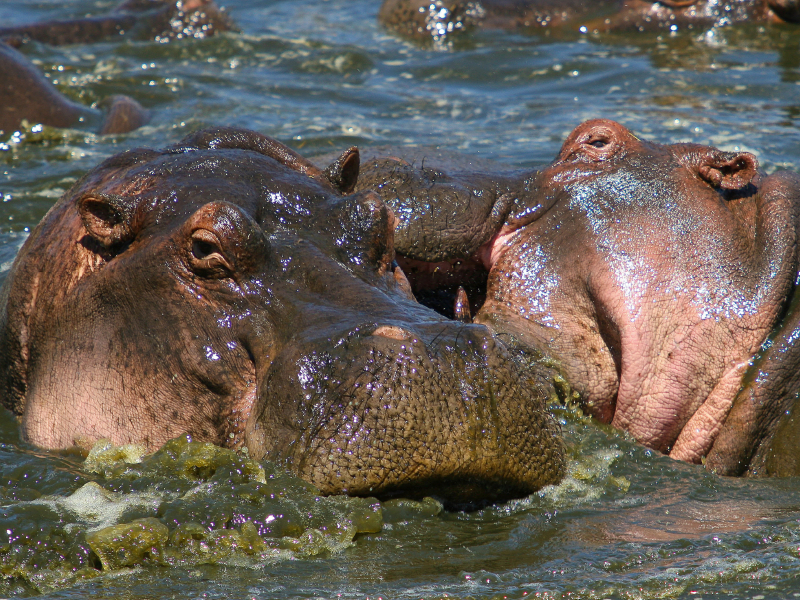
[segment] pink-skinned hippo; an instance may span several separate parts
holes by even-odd
[[[685,28],[708,28],[746,22],[775,23],[800,23],[800,2],[795,0],[513,0],[384,0],[379,13],[379,20],[385,26],[411,39],[440,42],[477,28],[490,29],[525,29],[536,32],[558,29],[587,33],[595,32],[661,30],[673,31]]]
[[[0,293],[0,391],[4,405],[20,417],[23,439],[43,448],[87,447],[104,437],[117,444],[142,443],[152,450],[181,433],[232,448],[247,448],[251,456],[278,461],[325,492],[384,497],[433,495],[456,507],[526,495],[563,477],[565,462],[559,427],[546,410],[545,401],[553,392],[553,371],[544,365],[521,374],[517,361],[486,326],[449,320],[415,301],[403,272],[394,261],[394,213],[373,191],[353,192],[359,168],[359,152],[352,147],[323,171],[278,142],[248,130],[219,128],[200,132],[165,150],[135,149],[110,158],[81,179],[44,217],[22,248]]]
[[[366,161],[359,184],[376,190],[402,220],[395,235],[399,261],[421,299],[427,289],[445,289],[455,317],[486,325],[510,347],[532,348],[555,358],[585,413],[629,432],[641,443],[681,460],[698,463],[725,474],[790,472],[781,456],[797,455],[797,417],[785,425],[800,389],[800,311],[794,290],[800,269],[798,226],[800,207],[800,176],[790,172],[761,174],[754,155],[693,144],[662,145],[641,140],[622,125],[605,119],[580,124],[569,136],[552,164],[537,172],[491,172],[440,167],[429,157],[422,168],[394,156]],[[488,272],[483,296],[469,306],[458,283],[475,279]]]

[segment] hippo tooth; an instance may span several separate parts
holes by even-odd
[[[462,285],[458,287],[454,304],[454,318],[459,321],[467,323],[471,323],[472,321],[469,302],[467,294]]]

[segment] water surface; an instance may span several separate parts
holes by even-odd
[[[0,415],[0,595],[41,595],[54,598],[585,598],[747,598],[800,597],[800,481],[722,479],[646,450],[623,435],[559,409],[570,448],[570,476],[562,485],[511,503],[470,514],[441,512],[436,505],[319,498],[313,489],[267,464],[257,465],[245,457],[180,440],[140,464],[135,453],[99,448],[94,462],[39,452],[21,442],[9,414]],[[486,32],[458,42],[447,52],[417,47],[393,36],[376,25],[376,0],[230,0],[225,4],[242,31],[209,39],[166,44],[126,41],[56,49],[32,43],[24,50],[67,95],[88,105],[112,93],[127,93],[155,112],[151,124],[128,135],[100,137],[81,131],[29,127],[0,140],[0,269],[4,274],[28,231],[80,176],[109,155],[137,146],[164,146],[205,125],[249,126],[312,156],[356,145],[431,145],[525,168],[552,160],[569,130],[586,118],[603,117],[618,120],[642,136],[662,142],[688,141],[755,153],[766,170],[800,168],[800,30],[787,26],[596,36]],[[99,12],[113,3],[103,0],[7,0],[0,5],[0,23],[16,23]]]

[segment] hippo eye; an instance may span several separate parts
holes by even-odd
[[[197,229],[191,233],[190,265],[193,270],[204,277],[228,277],[233,270],[222,249],[219,238],[211,231],[204,229]]]
[[[584,144],[591,146],[595,148],[603,148],[609,145],[610,140],[607,136],[602,133],[598,132],[591,132],[587,137],[584,142]]]
[[[192,253],[195,259],[200,260],[205,260],[217,250],[215,245],[203,240],[194,239],[192,245]]]

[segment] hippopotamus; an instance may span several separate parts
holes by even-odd
[[[127,0],[106,15],[59,21],[48,21],[18,26],[0,27],[0,87],[3,91],[0,119],[0,132],[8,133],[18,128],[23,120],[55,127],[87,127],[101,134],[127,133],[149,122],[150,114],[137,101],[125,95],[114,95],[104,100],[98,109],[83,106],[70,100],[58,91],[25,56],[13,49],[31,40],[52,45],[85,44],[127,36],[136,39],[147,39],[164,42],[174,39],[210,37],[218,32],[236,29],[229,17],[211,0]]]
[[[528,29],[532,31],[546,31],[558,28],[586,33],[631,30],[666,30],[673,31],[683,28],[723,26],[743,22],[783,22],[800,23],[800,2],[796,0],[593,0],[589,3],[585,0],[384,0],[379,12],[379,20],[385,26],[407,37],[439,43],[456,35],[476,28],[497,29]]]
[[[697,463],[724,474],[766,474],[777,451],[797,455],[796,420],[783,426],[800,390],[800,303],[795,292],[799,269],[800,176],[792,172],[761,173],[755,155],[688,143],[664,145],[642,140],[617,122],[592,119],[570,133],[553,163],[537,171],[481,173],[477,164],[470,170],[449,169],[428,158],[423,166],[394,156],[366,161],[359,184],[374,189],[402,220],[397,231],[398,262],[409,276],[413,289],[452,288],[483,271],[486,297],[472,306],[472,320],[462,290],[449,296],[454,316],[487,326],[510,347],[528,348],[552,357],[569,384],[576,402],[588,415],[631,433],[642,444],[681,460]]]
[[[24,119],[33,124],[42,124],[62,128],[79,126],[90,128],[101,134],[127,133],[147,123],[150,116],[148,111],[132,98],[122,95],[107,97],[98,109],[82,105],[66,98],[22,53],[0,41],[0,94],[2,106],[0,110],[0,133],[8,134],[17,129]]]
[[[86,448],[106,437],[116,444],[139,443],[153,450],[180,433],[279,462],[325,492],[378,497],[433,495],[457,506],[521,496],[561,479],[566,468],[559,426],[544,404],[553,391],[555,372],[544,363],[521,372],[512,352],[485,326],[450,320],[416,302],[403,272],[394,261],[394,212],[372,191],[353,192],[359,169],[359,151],[351,147],[323,170],[275,140],[244,129],[216,128],[201,131],[164,150],[139,148],[111,157],[86,175],[54,205],[23,245],[0,292],[0,394],[4,405],[20,418],[22,439],[45,449]]]
[[[234,29],[234,25],[222,8],[218,8],[212,0],[126,0],[108,14],[67,20],[53,20],[23,25],[0,27],[0,39],[15,47],[32,40],[52,45],[85,44],[126,36],[136,39],[148,39],[163,42],[173,39],[210,37],[218,32]]]

